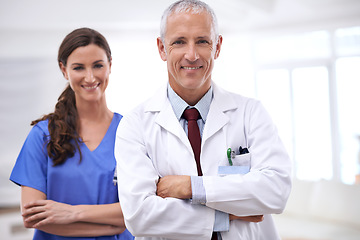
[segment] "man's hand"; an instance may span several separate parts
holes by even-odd
[[[263,215],[246,216],[240,217],[241,216],[237,216],[230,214],[229,215],[230,222],[232,220],[241,220],[251,222],[259,222],[263,221],[264,218]]]
[[[160,178],[157,185],[157,190],[156,194],[162,198],[171,197],[181,199],[189,199],[192,197],[191,180],[191,176],[181,175],[171,175]],[[263,215],[247,216],[242,216],[242,217],[229,214],[229,220],[241,220],[251,222],[259,222],[263,221]]]
[[[191,178],[190,176],[182,175],[171,175],[160,178],[157,185],[157,190],[156,194],[161,197],[163,198],[170,197],[181,199],[190,199],[192,196],[191,182]]]

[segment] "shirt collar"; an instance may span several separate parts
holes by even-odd
[[[209,111],[210,106],[213,96],[213,90],[212,85],[210,88],[206,93],[199,101],[195,106],[189,106],[181,97],[176,94],[169,84],[168,85],[168,98],[171,104],[173,109],[176,116],[179,121],[184,111],[187,107],[192,107],[196,108],[199,112],[204,122],[205,122]]]

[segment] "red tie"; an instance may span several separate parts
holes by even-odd
[[[197,167],[198,176],[203,176],[200,163],[201,141],[201,138],[199,128],[197,122],[198,119],[201,118],[199,113],[197,109],[195,108],[189,108],[184,111],[183,116],[188,122],[188,137],[193,150]],[[211,240],[217,240],[217,233],[213,232]]]
[[[183,116],[188,122],[188,137],[193,150],[197,167],[198,176],[202,176],[202,172],[200,162],[201,141],[200,133],[197,121],[199,118],[199,114],[198,110],[194,108],[189,108],[191,109],[186,109],[183,114]]]

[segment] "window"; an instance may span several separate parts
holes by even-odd
[[[328,73],[327,68],[323,67],[311,67],[307,68],[297,68],[290,71],[286,69],[263,70],[258,73],[256,81],[257,89],[257,94],[272,116],[279,130],[279,134],[295,163],[295,173],[298,178],[304,180],[331,179],[332,175],[332,165],[331,142],[329,102]]]
[[[326,67],[311,67],[309,68],[300,68],[293,70],[292,75],[293,106],[294,118],[295,150],[296,174],[299,179],[310,180],[316,180],[321,178],[330,180],[332,176],[332,163],[330,122],[329,103],[328,73]]]
[[[360,27],[353,27],[349,28],[339,29],[335,31],[335,42],[336,46],[335,50],[337,55],[342,56],[347,56],[360,55]]]
[[[292,111],[291,90],[290,83],[289,74],[288,70],[284,69],[275,69],[273,70],[264,70],[257,73],[256,79],[257,91],[257,95],[261,100],[263,104],[270,114],[278,128],[279,134],[285,145],[291,157],[293,157],[293,140]]]
[[[255,49],[255,57],[258,63],[263,64],[285,61],[302,59],[325,58],[331,56],[330,45],[330,34],[325,31],[317,31],[313,32],[300,34],[287,36],[277,37],[262,39],[256,42]]]
[[[360,27],[351,27],[329,31],[319,31],[293,35],[268,38],[262,38],[254,44],[254,58],[256,62],[256,90],[257,96],[264,104],[269,111],[278,127],[279,133],[295,163],[294,171],[297,178],[305,180],[331,179],[338,180],[348,184],[353,184],[357,177],[360,184],[360,113],[357,109],[360,102]]]
[[[343,183],[353,183],[355,180],[355,176],[360,173],[359,165],[360,161],[360,113],[359,109],[360,97],[359,90],[360,92],[360,57],[351,57],[347,58],[339,58],[336,62],[336,71],[338,103],[340,142],[341,174]]]

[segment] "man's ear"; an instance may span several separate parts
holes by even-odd
[[[217,59],[219,56],[222,44],[222,41],[223,39],[221,35],[219,35],[218,38],[218,40],[216,44],[216,49],[214,59]]]
[[[60,68],[62,72],[64,77],[68,80],[68,76],[66,71],[66,67],[64,66],[62,62],[59,63],[60,67]]]
[[[157,40],[157,44],[159,53],[162,60],[165,61],[167,60],[166,49],[165,51],[165,46],[160,37],[158,37]]]

